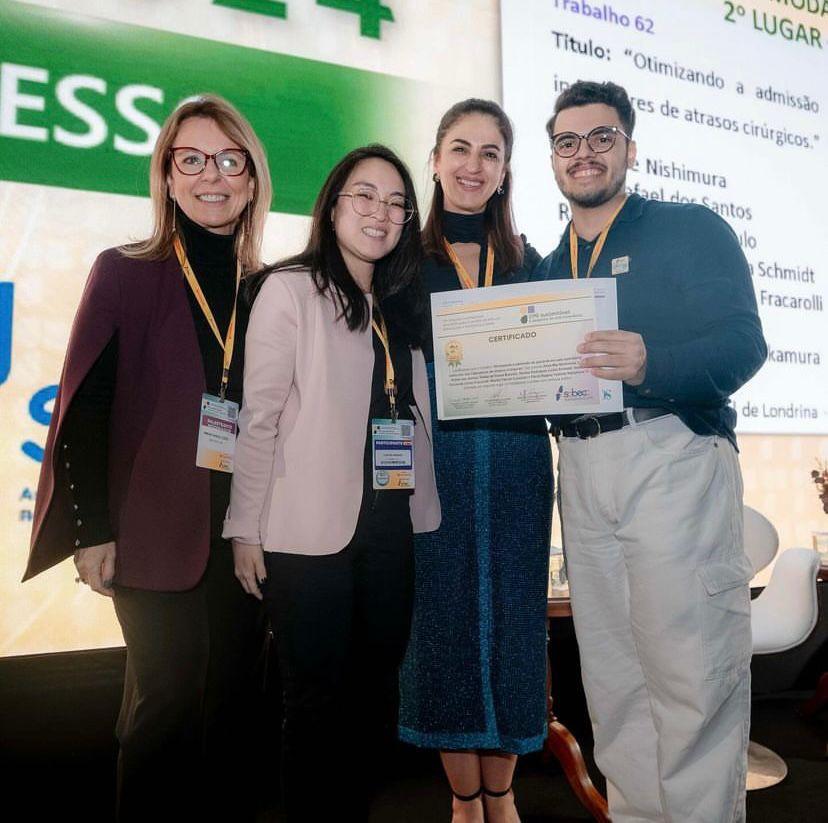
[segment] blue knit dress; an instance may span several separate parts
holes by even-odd
[[[498,418],[483,420],[437,421],[432,360],[428,365],[434,425],[434,458],[443,519],[438,531],[415,536],[415,599],[411,638],[401,672],[400,739],[418,746],[439,749],[489,749],[520,754],[541,748],[545,734],[546,698],[546,600],[553,483],[550,448],[545,421],[536,417]],[[469,231],[480,231],[481,272],[486,262],[482,220],[445,214],[444,229],[450,242],[469,241]],[[430,259],[423,268],[429,292],[460,288],[454,268]],[[523,267],[509,276],[495,274],[494,284],[527,281],[540,256],[526,245]]]

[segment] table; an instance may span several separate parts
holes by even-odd
[[[559,722],[554,712],[553,701],[551,693],[551,669],[547,655],[547,735],[544,745],[543,752],[545,757],[555,757],[562,766],[565,776],[577,798],[599,823],[610,823],[607,802],[593,784],[587,771],[581,750],[575,738],[563,724]],[[572,616],[571,605],[568,595],[547,598],[547,616],[549,620]]]

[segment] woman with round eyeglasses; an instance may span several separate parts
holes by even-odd
[[[420,278],[421,246],[414,187],[407,169],[394,153],[379,144],[352,150],[332,169],[316,200],[308,243],[303,252],[264,270],[258,282],[247,338],[245,390],[230,507],[223,535],[232,538],[237,574],[245,591],[264,601],[273,629],[283,687],[282,779],[288,821],[365,821],[368,815],[369,783],[382,769],[385,744],[395,737],[398,673],[409,634],[414,571],[413,534],[437,528],[440,518],[431,453],[431,420],[423,348],[427,334],[425,303]],[[329,740],[346,746],[345,754],[321,765]]]
[[[150,193],[154,216],[152,236],[141,242],[105,251],[95,261],[75,318],[50,427],[39,485],[27,578],[73,554],[79,582],[112,600],[128,648],[124,692],[118,724],[118,820],[249,819],[254,811],[241,782],[250,746],[244,733],[255,725],[246,711],[253,707],[255,665],[264,640],[261,610],[237,588],[231,546],[220,534],[230,494],[233,440],[242,391],[245,334],[249,313],[243,278],[260,266],[261,237],[273,194],[264,150],[247,120],[224,99],[206,95],[180,105],[163,124],[150,162]]]
[[[411,639],[401,674],[400,738],[415,745],[438,750],[453,796],[453,821],[518,821],[511,784],[518,755],[541,748],[545,734],[546,598],[553,482],[549,439],[543,417],[437,421],[434,432],[435,467],[443,514],[440,530],[418,537],[415,600]],[[470,98],[451,107],[440,121],[432,154],[435,188],[430,212],[423,230],[427,257],[423,274],[430,293],[527,281],[540,257],[515,230],[511,208],[513,131],[508,117],[495,102]],[[430,352],[429,379],[434,380],[433,358],[459,356],[455,350]]]

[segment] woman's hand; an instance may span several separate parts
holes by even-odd
[[[74,552],[74,561],[78,574],[79,581],[88,584],[93,591],[108,597],[113,597],[114,591],[112,587],[115,570],[116,550],[116,544],[113,540],[106,543],[79,549]]]
[[[262,601],[263,597],[259,586],[266,580],[266,573],[264,561],[264,553],[260,544],[243,543],[233,538],[232,543],[234,558],[234,570],[237,578],[246,592]]]

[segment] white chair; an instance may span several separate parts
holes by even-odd
[[[788,650],[804,642],[815,628],[818,615],[816,583],[819,566],[819,555],[811,549],[792,548],[780,553],[769,582],[762,592],[751,604],[751,622],[754,654],[769,654]],[[772,524],[760,513],[744,506],[744,533],[745,551],[756,572],[766,567],[776,554],[778,547],[778,535]],[[787,773],[787,767],[783,759],[769,749],[751,741],[749,745],[747,789],[751,790],[773,786],[783,780]]]
[[[743,517],[744,529],[744,549],[753,567],[754,574],[757,574],[771,563],[778,551],[779,539],[777,531],[768,519],[754,509],[744,505]]]
[[[816,583],[819,566],[819,554],[813,550],[806,548],[792,548],[780,553],[768,585],[752,603],[751,616],[754,654],[767,654],[785,651],[804,642],[814,629],[818,616]]]

